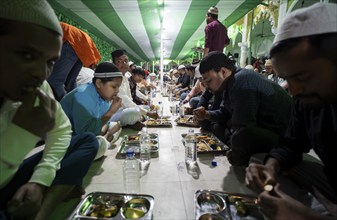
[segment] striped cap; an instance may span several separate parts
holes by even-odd
[[[123,77],[123,76],[122,72],[107,72],[103,73],[94,73],[94,77],[99,78],[117,78],[121,77],[119,78]]]

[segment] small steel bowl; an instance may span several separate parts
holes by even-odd
[[[205,211],[211,213],[216,213],[220,212],[225,209],[226,206],[224,200],[219,195],[209,192],[203,192],[199,194],[197,198],[197,202],[201,210],[205,212]]]
[[[128,219],[138,219],[146,215],[150,208],[150,203],[147,199],[143,198],[134,198],[126,202],[122,209],[122,213],[125,218]]]
[[[156,139],[158,136],[158,134],[152,133],[149,134],[151,139]]]

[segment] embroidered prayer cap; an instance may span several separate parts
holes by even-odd
[[[322,34],[329,33],[337,33],[337,24],[336,26],[337,18],[337,4],[333,3],[317,3],[309,7],[296,10],[292,12],[285,18],[283,22],[278,29],[277,34],[275,37],[273,44],[280,41],[288,39]]]
[[[133,61],[129,61],[128,64],[129,67],[135,64],[134,63]]]
[[[178,68],[178,70],[183,69],[185,69],[185,66],[183,65],[179,65]]]
[[[110,62],[103,62],[98,65],[95,71],[94,76],[96,78],[122,78],[123,76],[123,75],[116,66],[116,65]]]
[[[224,67],[226,66],[226,63],[232,62],[226,55],[219,51],[212,51],[205,56],[200,63],[200,67],[199,70],[201,74],[205,73],[213,69]]]
[[[272,67],[272,61],[270,59],[266,59],[265,61],[265,65],[263,66],[268,67]]]
[[[61,35],[63,35],[62,29],[59,21],[54,11],[50,5],[46,0],[0,0],[0,18],[10,20],[30,23],[42,26],[58,33]]]
[[[156,74],[154,73],[150,73],[149,76],[153,76],[156,77]]]
[[[213,6],[208,9],[208,13],[216,15],[218,15],[218,8],[214,6]]]
[[[127,55],[127,51],[123,49],[118,49],[116,50],[111,53],[112,59],[117,58],[123,55]]]
[[[199,59],[195,59],[197,60],[193,60],[191,66],[195,68],[199,65],[200,61]]]

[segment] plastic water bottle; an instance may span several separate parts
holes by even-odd
[[[196,137],[193,129],[190,129],[188,133],[185,137],[185,161],[188,163],[195,163],[197,159],[197,152]]]
[[[156,89],[151,89],[151,98],[155,98],[156,97],[155,90]]]
[[[159,117],[163,117],[163,106],[161,101],[159,101],[158,104],[158,113]]]
[[[140,174],[139,163],[137,159],[135,158],[133,149],[129,149],[126,153],[126,158],[123,164],[123,166],[124,188],[126,193],[139,193],[140,189]]]
[[[180,117],[184,117],[184,112],[185,108],[184,105],[180,105],[179,110],[179,115]]]
[[[140,159],[141,163],[150,163],[151,155],[151,139],[146,127],[143,127],[140,136]]]

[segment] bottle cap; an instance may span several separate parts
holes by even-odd
[[[211,164],[214,168],[215,167],[217,166],[217,162],[216,161],[212,161]]]
[[[131,147],[130,149],[128,149],[126,153],[126,157],[132,157],[134,155],[134,151]]]

